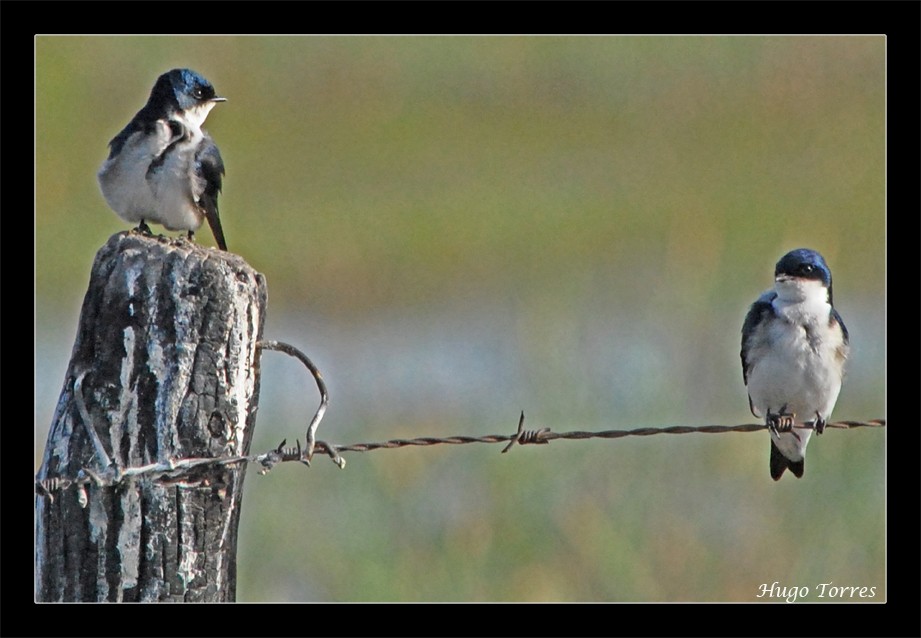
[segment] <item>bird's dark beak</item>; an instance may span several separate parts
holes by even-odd
[[[222,102],[227,101],[227,97],[219,97],[218,96],[211,98],[210,102]]]

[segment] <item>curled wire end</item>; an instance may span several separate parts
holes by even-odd
[[[501,452],[506,453],[514,444],[548,444],[549,442],[545,437],[551,432],[550,428],[542,428],[538,430],[526,430],[523,428],[524,420],[524,413],[522,410],[516,435],[509,442]]]
[[[307,448],[305,453],[298,459],[309,467],[314,453],[316,442],[316,431],[328,405],[328,392],[320,372],[307,355],[289,344],[272,340],[262,340],[257,342],[257,347],[263,349],[276,350],[298,359],[305,365],[313,376],[321,397],[320,404],[307,428],[306,439]]]
[[[323,441],[317,441],[317,447],[322,449],[340,469],[344,469],[346,462],[344,458],[339,455],[338,450],[336,446]]]
[[[308,467],[312,464],[310,463],[312,456],[312,449],[308,450],[310,452],[302,450],[301,445],[299,439],[297,441],[297,458],[304,464]],[[310,446],[308,440],[308,448]]]

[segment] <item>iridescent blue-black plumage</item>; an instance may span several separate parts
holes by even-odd
[[[219,218],[217,200],[221,190],[224,167],[219,151],[211,138],[201,127],[212,107],[226,98],[216,96],[213,86],[204,77],[189,69],[173,69],[158,78],[145,105],[111,141],[109,155],[99,172],[100,186],[109,205],[126,221],[140,222],[139,228],[146,228],[145,220],[160,223],[170,230],[188,230],[190,237],[206,218],[219,247],[227,250]]]
[[[821,254],[809,249],[797,249],[786,254],[776,263],[774,288],[765,292],[750,307],[743,324],[740,357],[752,415],[764,418],[771,431],[770,475],[777,481],[787,468],[797,477],[803,476],[805,449],[812,431],[809,427],[821,434],[839,393],[849,349],[849,333],[832,302],[832,278],[830,270]]]
[[[226,250],[226,244],[219,218],[218,203],[218,195],[221,191],[223,177],[225,170],[218,148],[207,135],[205,141],[200,145],[195,157],[198,172],[205,181],[205,188],[199,199],[199,203],[204,209],[206,218],[218,245],[222,250]]]

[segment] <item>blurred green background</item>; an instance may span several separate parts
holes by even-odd
[[[329,383],[332,404],[318,436],[340,444],[404,437],[514,433],[521,408],[529,426],[560,430],[752,423],[739,367],[740,328],[749,304],[772,283],[773,265],[788,249],[804,246],[821,250],[834,271],[836,305],[852,332],[851,366],[833,420],[885,417],[885,306],[884,39],[880,37],[198,37],[39,37],[36,41],[36,308],[35,439],[37,468],[69,357],[93,256],[111,235],[128,227],[105,205],[94,178],[110,140],[143,105],[157,75],[180,65],[198,70],[230,101],[215,108],[206,123],[228,167],[220,210],[229,247],[268,277],[267,338],[288,341],[309,353]],[[808,587],[815,602],[819,583],[876,588],[875,602],[885,600],[885,430],[858,429],[813,437],[804,478],[769,479],[767,433],[675,436],[558,442],[500,453],[501,445],[441,446],[347,454],[344,471],[320,457],[310,469],[286,463],[264,477],[249,471],[242,511],[238,595],[240,601],[757,601],[761,584]],[[254,452],[302,435],[317,400],[303,368],[282,354],[266,353]],[[206,226],[196,238],[214,245]]]

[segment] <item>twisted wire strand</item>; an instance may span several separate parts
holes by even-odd
[[[546,428],[539,430],[531,430],[519,429],[519,433],[508,435],[497,434],[477,436],[421,437],[406,439],[393,439],[381,442],[361,443],[346,445],[332,445],[324,441],[317,441],[317,450],[326,453],[333,449],[338,452],[364,452],[382,449],[393,449],[411,446],[429,446],[442,444],[455,445],[461,444],[510,442],[524,444],[538,444],[560,439],[579,440],[596,438],[613,439],[631,436],[649,436],[659,434],[718,433],[735,432],[753,432],[769,429],[765,424],[742,424],[738,425],[673,426],[660,428],[648,427],[623,430],[553,432]],[[840,421],[826,424],[825,428],[850,429],[862,427],[885,427],[886,419],[874,419],[866,421]],[[801,425],[797,429],[812,429],[812,425]]]
[[[499,435],[401,438],[378,442],[337,445],[319,440],[315,442],[315,451],[328,455],[342,469],[346,461],[340,457],[339,452],[365,452],[382,449],[393,449],[413,446],[454,445],[478,443],[508,443],[502,452],[507,452],[514,444],[546,444],[553,440],[615,439],[631,436],[649,436],[659,434],[753,432],[769,429],[765,424],[758,424],[650,427],[620,430],[554,432],[548,428],[525,429],[522,412],[517,433],[509,435]],[[53,494],[74,487],[81,491],[90,481],[100,486],[111,486],[120,483],[124,478],[144,476],[151,478],[175,479],[191,469],[209,465],[220,466],[248,462],[261,464],[260,474],[265,474],[278,463],[295,461],[310,465],[307,453],[297,440],[297,447],[286,447],[283,440],[277,449],[257,455],[210,458],[193,458],[116,471],[109,469],[101,474],[86,468],[74,480],[62,477],[35,480],[35,493],[53,500]],[[825,424],[827,429],[852,429],[864,427],[879,428],[887,426],[885,418],[863,421],[841,421]],[[795,426],[799,429],[813,429],[811,424]]]

